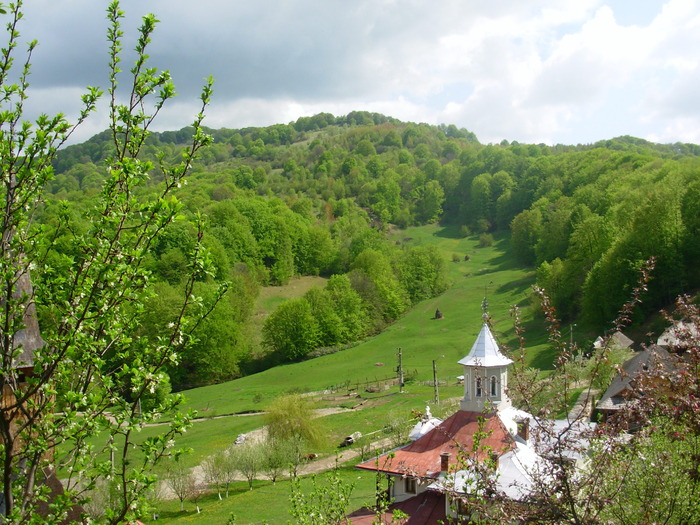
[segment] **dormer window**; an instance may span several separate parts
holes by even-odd
[[[481,377],[477,377],[476,380],[476,394],[475,392],[476,397],[482,397],[482,379]]]
[[[490,393],[491,397],[496,397],[497,395],[497,380],[495,376],[492,376],[490,382]]]

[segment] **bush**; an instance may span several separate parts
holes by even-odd
[[[488,247],[493,245],[494,240],[492,235],[487,233],[484,233],[479,236],[479,246],[482,247]]]
[[[461,261],[461,257],[458,254],[454,253],[452,255],[452,262],[454,262],[456,263]]]
[[[463,238],[469,237],[472,233],[470,229],[467,225],[462,225],[459,230],[459,235]]]

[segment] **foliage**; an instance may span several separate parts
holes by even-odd
[[[652,421],[649,427],[642,430],[631,443],[619,447],[609,463],[604,481],[611,491],[620,491],[601,511],[601,521],[628,525],[642,523],[693,523],[700,515],[700,502],[696,496],[698,488],[697,469],[697,456],[700,444],[700,437],[685,427],[661,418]]]
[[[228,453],[232,457],[232,461],[235,466],[236,470],[242,474],[248,482],[249,490],[253,490],[253,483],[259,471],[263,469],[265,460],[262,448],[259,443],[250,440],[246,440],[243,444],[237,445],[229,449]]]
[[[337,467],[325,474],[320,481],[315,475],[311,477],[311,488],[302,491],[300,483],[297,477],[292,479],[290,501],[291,505],[290,512],[295,524],[302,525],[338,525],[348,523],[346,516],[350,500],[350,496],[354,488],[354,483],[348,484],[341,479]]]
[[[299,395],[288,395],[277,398],[270,406],[265,416],[269,436],[273,441],[297,438],[309,445],[318,445],[322,435],[320,423],[315,417],[312,404],[309,400]]]
[[[283,361],[295,361],[305,356],[320,344],[320,331],[317,319],[313,315],[311,306],[306,299],[301,298],[288,301],[279,306],[266,320],[263,327],[263,343],[280,355]]]
[[[134,519],[145,504],[145,492],[156,482],[150,470],[172,447],[172,439],[187,427],[188,415],[175,414],[157,435],[145,440],[135,440],[136,433],[178,405],[178,396],[161,396],[150,404],[140,402],[166,382],[165,369],[190,342],[191,334],[224,293],[220,287],[210,302],[200,302],[194,293],[195,282],[206,279],[211,267],[201,241],[201,224],[193,227],[196,236],[188,254],[181,298],[172,322],[155,342],[135,337],[144,305],[154,292],[145,265],[150,249],[181,210],[172,194],[182,183],[200,149],[210,141],[201,126],[203,112],[193,121],[191,144],[179,152],[179,161],[171,165],[162,158],[158,165],[141,158],[154,118],[175,92],[169,74],[148,66],[146,51],[157,20],[153,15],[144,16],[138,35],[135,64],[129,74],[126,105],[121,103],[117,94],[122,45],[121,11],[116,1],[108,6],[110,58],[109,69],[110,145],[102,187],[81,209],[81,221],[76,224],[74,209],[59,203],[51,219],[40,225],[34,217],[44,210],[43,194],[52,176],[51,161],[74,128],[61,117],[40,116],[34,124],[22,120],[34,41],[18,73],[12,66],[19,38],[17,26],[21,16],[21,1],[9,9],[7,43],[0,57],[0,83],[3,89],[0,146],[3,203],[0,272],[4,276],[0,319],[3,335],[1,344],[3,405],[0,414],[4,523],[42,522],[36,511],[38,503],[46,498],[45,477],[58,475],[63,481],[67,492],[52,503],[49,523],[77,500],[87,502],[99,479],[113,479],[115,496],[105,510],[104,522],[117,523]],[[79,123],[87,117],[101,93],[97,88],[88,88]],[[43,343],[34,348],[23,348],[28,332],[37,336],[35,306],[41,323]],[[211,80],[204,87],[201,98],[203,108],[210,102]],[[155,192],[144,198],[139,195],[141,188],[152,184]],[[34,292],[29,281],[31,272],[34,279]],[[22,352],[35,350],[30,358]]]
[[[539,522],[588,524],[605,523],[685,523],[697,521],[700,512],[695,495],[698,488],[697,456],[700,427],[698,416],[698,337],[695,328],[700,320],[697,307],[686,298],[679,298],[674,317],[668,317],[671,324],[683,319],[683,325],[677,325],[678,343],[672,346],[670,360],[654,360],[630,380],[624,408],[594,429],[585,423],[582,413],[568,416],[564,428],[548,423],[545,418],[557,413],[558,407],[565,406],[573,388],[576,348],[562,338],[554,311],[546,295],[542,295],[542,303],[552,342],[558,350],[556,380],[547,381],[516,381],[511,386],[519,391],[520,404],[537,417],[534,438],[547,460],[530,473],[534,480],[527,497],[517,505],[511,505],[493,489],[494,495],[489,501],[477,504],[484,516],[498,516],[511,520],[535,520]],[[615,321],[613,331],[630,322],[634,308],[640,301],[654,266],[651,262],[644,267],[638,284]],[[603,344],[602,350],[591,357],[589,382],[593,385],[600,377],[611,377],[607,365],[611,345]],[[548,400],[538,407],[531,402],[536,399],[542,400],[542,389],[552,389]],[[590,398],[590,389],[582,394]],[[585,457],[585,463],[576,459]]]

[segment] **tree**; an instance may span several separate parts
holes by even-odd
[[[224,475],[224,466],[227,459],[225,450],[206,458],[202,463],[202,469],[204,473],[205,480],[210,488],[212,485],[216,486],[218,498],[221,500],[221,486]]]
[[[221,458],[222,462],[221,467],[221,481],[225,486],[225,493],[227,499],[229,496],[229,490],[230,484],[236,480],[237,471],[236,468],[236,458],[229,448],[228,450],[224,452]]]
[[[675,311],[665,319],[673,325],[677,343],[670,345],[670,357],[652,360],[630,380],[625,397],[626,401],[619,413],[594,427],[584,424],[584,412],[568,417],[563,427],[547,423],[550,416],[568,408],[574,375],[576,347],[562,337],[554,310],[542,290],[537,290],[542,302],[551,342],[557,351],[556,372],[546,380],[534,376],[530,380],[509,382],[509,390],[518,392],[519,406],[535,415],[536,427],[530,437],[548,460],[531,471],[532,479],[527,498],[514,505],[490,486],[492,496],[481,501],[470,501],[484,516],[503,521],[586,524],[695,523],[700,515],[700,505],[696,496],[700,485],[698,454],[700,443],[700,351],[700,339],[696,327],[700,325],[700,309],[686,297],[678,298]],[[654,264],[651,260],[643,266],[639,282],[621,309],[610,333],[628,323],[646,288]],[[606,374],[611,345],[604,344],[601,352],[594,354],[589,366],[591,386],[600,374]],[[576,457],[586,459],[573,469]],[[516,332],[522,335],[522,331],[516,321]],[[592,396],[589,388],[583,395]]]
[[[288,361],[294,361],[302,358],[318,346],[320,339],[320,333],[317,321],[313,316],[309,302],[304,297],[287,301],[278,306],[275,310],[265,321],[263,328],[263,343]]]
[[[194,495],[195,492],[196,478],[191,468],[186,467],[179,457],[168,462],[164,476],[164,480],[166,484],[175,495],[180,502],[180,511],[184,510],[184,501]]]
[[[287,447],[282,446],[274,440],[268,437],[263,444],[263,451],[264,461],[262,466],[262,470],[273,483],[279,478],[293,459],[289,457]]]
[[[288,395],[276,399],[270,406],[265,416],[269,437],[273,440],[282,440],[292,438],[300,438],[306,445],[317,446],[321,442],[322,432],[320,424],[314,416],[313,407],[307,399],[297,395]]]
[[[103,187],[84,212],[84,223],[76,226],[69,208],[61,205],[53,223],[38,227],[33,218],[43,205],[44,191],[52,176],[51,161],[75,128],[60,116],[40,116],[33,124],[23,120],[23,103],[27,96],[31,54],[36,42],[30,43],[26,61],[17,70],[14,66],[22,2],[9,6],[7,43],[0,55],[0,83],[3,92],[0,120],[1,197],[4,204],[0,219],[0,304],[0,373],[3,401],[0,410],[0,454],[4,523],[54,521],[37,513],[37,506],[46,495],[45,480],[60,473],[66,492],[52,503],[51,511],[55,517],[77,502],[87,502],[99,479],[109,477],[114,482],[114,496],[105,512],[105,523],[132,521],[145,504],[146,492],[156,481],[150,470],[172,447],[172,439],[187,426],[187,415],[175,413],[162,432],[146,439],[135,436],[141,428],[177,406],[181,398],[172,395],[150,409],[138,410],[142,399],[166,380],[164,369],[189,343],[191,331],[214,305],[198,303],[193,293],[194,282],[205,277],[209,269],[201,242],[201,228],[195,228],[195,242],[189,260],[189,275],[183,282],[183,293],[174,321],[156,343],[135,336],[144,304],[153,293],[144,264],[148,251],[179,212],[179,204],[173,195],[200,149],[211,141],[201,128],[203,113],[196,116],[192,144],[182,152],[180,165],[161,163],[157,197],[136,198],[156,167],[139,156],[155,117],[175,92],[169,74],[148,66],[146,50],[157,21],[152,14],[142,18],[126,104],[121,103],[117,94],[122,44],[121,11],[116,0],[108,6],[110,58],[108,91],[113,152],[107,160]],[[78,125],[89,115],[102,92],[89,87]],[[211,93],[211,79],[202,91],[202,112],[208,103]],[[72,247],[68,252],[59,249],[59,242]],[[115,461],[104,461],[104,453],[111,453]]]
[[[263,468],[265,460],[262,448],[260,444],[251,440],[248,440],[242,444],[229,449],[229,452],[232,456],[232,460],[236,466],[236,470],[240,472],[248,480],[249,490],[253,490],[253,483],[256,478],[259,471]]]
[[[334,306],[334,311],[341,321],[341,342],[355,341],[361,338],[369,329],[369,318],[364,305],[360,296],[351,286],[350,280],[347,275],[342,275],[339,274],[331,276],[326,285],[325,291],[330,297]]]
[[[296,525],[339,525],[347,523],[346,516],[350,501],[350,497],[354,487],[354,483],[344,483],[340,476],[337,466],[333,470],[326,474],[322,482],[318,481],[315,475],[310,478],[311,487],[302,488],[302,482],[295,476],[292,481],[292,491],[290,497],[291,506],[290,511]]]
[[[439,183],[435,180],[430,180],[422,189],[421,195],[416,205],[417,220],[422,223],[430,223],[438,220],[442,212],[442,205],[445,200],[445,194]]]
[[[352,265],[353,272],[350,277],[353,287],[364,300],[375,308],[376,314],[381,315],[384,321],[391,321],[397,318],[408,306],[410,302],[407,292],[402,286],[391,265],[389,258],[379,251],[372,249],[365,249],[355,259]],[[365,280],[365,286],[360,285]]]
[[[400,280],[410,297],[412,303],[439,295],[447,289],[446,268],[444,260],[434,246],[418,246],[404,250],[397,264],[398,273]]]
[[[535,253],[535,246],[537,242],[542,234],[542,214],[538,208],[531,210],[526,210],[517,215],[512,221],[510,226],[512,234],[512,244],[515,255],[519,262],[529,265],[534,264],[536,260]]]
[[[491,184],[492,176],[488,173],[484,173],[472,179],[471,188],[471,204],[470,213],[472,222],[476,223],[481,218],[493,223],[492,189]]]

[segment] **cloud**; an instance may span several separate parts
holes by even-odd
[[[287,122],[305,114],[323,111],[339,114],[362,109],[384,113],[404,120],[451,123],[474,131],[480,139],[558,142],[608,138],[621,129],[646,138],[664,128],[683,141],[698,113],[692,95],[699,87],[697,51],[700,37],[700,8],[697,0],[670,0],[662,5],[643,1],[638,7],[619,0],[508,0],[501,2],[446,0],[431,5],[419,0],[325,0],[269,0],[263,3],[223,0],[184,1],[180,0],[125,0],[125,50],[131,49],[139,16],[150,10],[158,14],[160,22],[152,41],[151,63],[171,71],[180,96],[160,121],[176,127],[187,125],[204,77],[215,76],[215,94],[207,125],[233,127]],[[22,32],[42,40],[34,58],[33,87],[48,92],[40,98],[55,108],[71,89],[106,82],[105,6],[93,0],[34,0],[26,5],[27,17]]]

